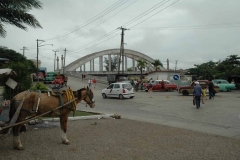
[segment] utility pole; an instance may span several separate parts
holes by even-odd
[[[28,50],[27,47],[22,47],[24,48],[19,50],[23,50],[23,56],[25,56],[25,50]]]
[[[60,52],[57,50],[53,50],[54,53],[55,51],[54,64],[54,73],[55,71],[56,67],[55,69],[56,59],[56,52]]]
[[[45,42],[46,41],[42,40],[37,39],[36,42],[37,40],[37,75],[36,73],[37,78],[37,82],[39,82],[38,71],[39,71],[38,64],[38,57],[39,51],[39,47],[47,45],[52,45],[53,47],[53,44],[49,44],[39,45],[39,40],[41,42]],[[42,43],[40,43],[40,44],[41,44]]]
[[[121,38],[120,53],[118,63],[118,75],[120,71],[120,66],[121,58],[122,56],[122,73],[124,73],[124,31],[126,30],[130,30],[122,27],[117,28],[122,30]]]
[[[63,70],[63,74],[65,74],[65,63],[66,55],[66,51],[67,51],[65,47],[64,54],[64,65],[62,66],[64,66]]]
[[[175,72],[177,68],[177,64],[178,60],[176,60],[175,67]]]

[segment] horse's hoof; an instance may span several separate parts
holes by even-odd
[[[68,145],[71,143],[68,141],[66,141],[61,143]]]
[[[14,147],[14,149],[19,150],[24,150],[24,148],[22,147]]]

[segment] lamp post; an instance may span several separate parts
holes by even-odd
[[[39,71],[38,64],[38,57],[39,51],[39,47],[47,45],[52,45],[53,47],[53,44],[48,44],[40,45],[41,43],[39,45],[39,40],[40,42],[44,42],[46,41],[42,40],[37,39],[37,70],[38,68],[37,75],[37,82],[39,82],[38,71]]]

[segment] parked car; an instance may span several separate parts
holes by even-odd
[[[129,98],[133,98],[135,95],[135,93],[134,93],[132,85],[129,83],[121,82],[117,82],[119,83],[114,83],[110,84],[108,88],[103,89],[101,93],[103,98],[112,97],[121,98],[119,99]]]
[[[171,82],[167,80],[163,80],[165,85],[165,91],[170,91],[177,90],[177,85],[172,83]],[[163,81],[161,80],[156,80],[152,82],[152,90],[155,91],[161,91],[162,87],[161,82]],[[150,87],[149,84],[150,83],[145,83],[143,84],[146,92],[148,91]]]
[[[230,83],[226,80],[220,79],[215,79],[211,81],[215,84],[214,85],[220,86],[219,87],[221,92],[222,91],[229,91],[237,89],[236,88],[235,84]]]
[[[193,81],[190,85],[184,86],[179,86],[179,93],[182,93],[182,95],[186,95],[193,94],[193,89],[195,85],[195,81]],[[207,80],[197,80],[202,88],[207,88],[209,83],[209,81]],[[214,90],[215,94],[219,92],[220,90],[219,86],[214,85]]]

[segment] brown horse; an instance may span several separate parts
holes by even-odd
[[[23,101],[22,107],[19,113],[16,123],[23,121],[27,118],[25,117],[41,115],[43,113],[44,113],[48,112],[52,110],[53,111],[48,114],[44,116],[59,116],[60,118],[60,122],[62,133],[61,139],[64,144],[68,144],[70,143],[68,139],[66,134],[67,128],[67,124],[68,116],[70,112],[76,110],[76,106],[73,105],[73,103],[68,104],[68,99],[67,96],[66,92],[63,92],[60,97],[55,96],[51,96],[47,93],[31,92],[25,91],[16,95],[12,100],[10,107],[9,117],[12,119],[16,110],[21,102]],[[76,99],[76,104],[82,101],[83,100],[92,108],[94,108],[95,104],[93,97],[94,96],[92,90],[87,87],[88,88],[83,88],[79,90],[75,91],[72,92],[74,96]],[[23,147],[20,140],[19,133],[20,129],[22,125],[17,125],[12,128],[13,130],[13,138],[14,148],[22,151]],[[63,106],[64,107],[62,107],[56,110],[59,106]],[[62,105],[67,103],[67,105]],[[39,101],[40,98],[40,103]]]

